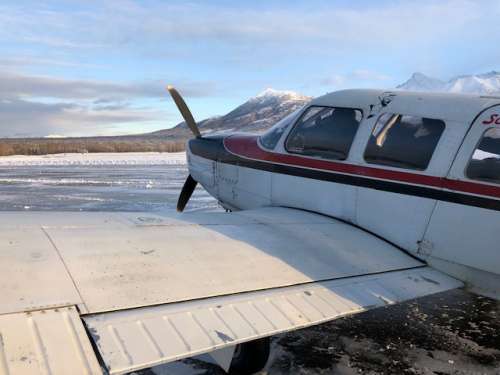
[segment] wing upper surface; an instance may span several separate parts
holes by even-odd
[[[87,313],[119,310],[293,285],[411,268],[424,265],[391,245],[359,229],[337,220],[306,212],[282,208],[267,208],[239,213],[227,213],[221,212],[153,215],[137,213],[77,215],[71,214],[47,215],[41,224],[47,246],[52,246],[69,274],[74,285],[67,286],[75,289],[82,299],[81,310]],[[37,233],[41,229],[36,226],[22,228],[23,236]],[[39,269],[47,269],[41,263]]]

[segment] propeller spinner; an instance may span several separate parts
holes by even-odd
[[[193,117],[187,105],[180,94],[173,86],[169,85],[167,89],[189,128],[192,132],[196,138],[201,138],[201,134]],[[197,185],[197,181],[193,179],[191,175],[188,175],[180,194],[177,204],[177,211],[182,212],[187,204]]]

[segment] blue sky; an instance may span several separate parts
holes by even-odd
[[[224,113],[268,87],[294,91],[313,96],[343,88],[356,87],[373,87],[390,88],[405,81],[416,70],[445,80],[460,74],[478,73],[500,69],[500,2],[455,0],[429,1],[232,1],[29,1],[1,1],[0,11],[0,136],[93,135],[109,135],[145,132],[174,126],[181,119],[164,88],[171,82],[183,93],[197,120]]]

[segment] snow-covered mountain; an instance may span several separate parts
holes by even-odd
[[[432,77],[427,76],[421,73],[414,73],[409,80],[396,87],[399,89],[415,91],[430,91],[439,92],[460,93],[488,95],[500,94],[500,72],[492,71],[487,73],[474,75],[464,75],[455,77],[447,81],[443,81]]]
[[[226,132],[260,132],[267,129],[287,115],[306,104],[312,98],[290,91],[280,91],[269,88],[247,101],[230,112],[223,116],[206,119],[198,123],[198,125],[202,134],[214,134]],[[184,122],[171,129],[161,130],[150,134],[157,136],[182,139],[192,137]]]
[[[244,103],[225,115],[202,120],[197,124],[203,134],[216,134],[228,132],[260,132],[268,128],[293,111],[305,105],[312,98],[290,91],[280,91],[269,88]],[[421,73],[415,73],[404,83],[396,87],[399,89],[415,91],[424,91],[494,95],[500,95],[500,72],[494,71],[484,74],[458,76],[446,81],[431,77]],[[182,140],[191,138],[191,133],[183,122],[173,128],[162,130],[149,134],[148,136]]]
[[[404,83],[396,87],[400,89],[412,91],[439,91],[444,87],[445,82],[435,78],[430,77],[416,71],[411,77],[411,78]]]

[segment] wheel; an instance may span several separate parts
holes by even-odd
[[[263,369],[268,360],[270,352],[270,337],[260,339],[251,341],[236,346],[229,371],[229,374],[238,375],[248,375],[253,374]]]

